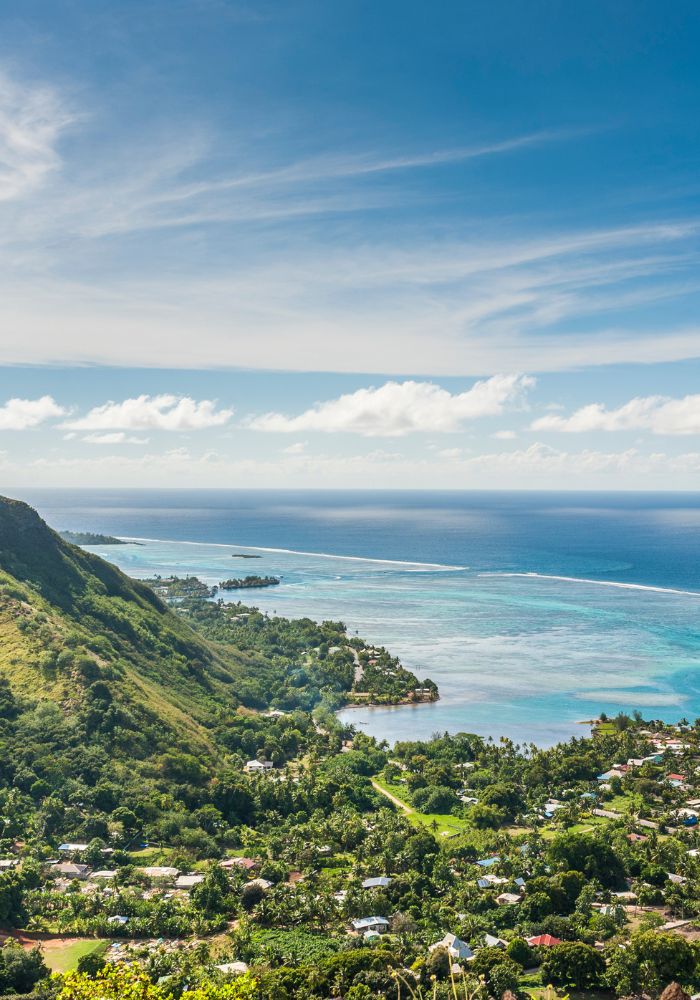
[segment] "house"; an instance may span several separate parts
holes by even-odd
[[[236,868],[240,868],[249,871],[253,869],[257,866],[258,862],[250,858],[242,857],[235,857],[233,858],[226,859],[220,862],[220,867],[228,870]]]
[[[258,886],[261,890],[266,891],[273,887],[273,883],[267,879],[261,878],[257,878],[249,881],[246,885],[251,886]]]
[[[488,858],[479,860],[475,862],[479,867],[486,868],[490,867],[500,861],[500,856],[493,856]]]
[[[637,901],[637,894],[632,891],[618,891],[611,893],[614,897],[622,902],[632,903]]]
[[[675,884],[681,885],[687,882],[687,878],[683,876],[669,872],[667,874],[669,881]]]
[[[19,865],[19,859],[0,859],[0,871],[7,871]]]
[[[82,880],[87,878],[90,870],[88,865],[78,864],[70,862],[64,862],[53,866],[52,871],[65,878],[70,879],[78,879]]]
[[[648,839],[646,836],[636,833],[632,832],[627,835],[627,838],[630,843],[644,842]]]
[[[384,876],[380,876],[378,877],[372,877],[365,879],[361,884],[362,889],[384,888],[387,887],[391,884],[392,878]]]
[[[561,940],[550,934],[540,934],[527,938],[526,943],[531,947],[552,947],[561,944]]]
[[[558,800],[550,799],[544,805],[545,814],[550,815],[556,811],[564,807],[564,804]]]
[[[357,933],[363,933],[372,932],[376,934],[382,934],[387,932],[389,928],[389,921],[381,916],[370,916],[359,918],[352,920],[351,925],[353,930]]]
[[[190,874],[188,875],[180,875],[175,882],[175,888],[180,889],[189,890],[204,881],[204,875]]]
[[[225,974],[232,975],[244,974],[248,972],[249,968],[246,962],[239,961],[235,961],[233,962],[225,963],[215,966],[218,970]]]
[[[675,787],[679,787],[684,784],[686,780],[686,776],[674,773],[666,774],[666,780],[671,786]]]
[[[473,953],[468,944],[451,933],[446,933],[443,939],[429,946],[429,952],[439,949],[445,949],[451,959],[467,961],[473,958]]]
[[[477,880],[477,886],[482,889],[491,888],[500,885],[507,884],[509,880],[507,878],[498,876],[493,874],[487,874]]]
[[[93,880],[99,879],[100,880],[110,880],[115,878],[117,874],[116,870],[101,870],[91,873],[93,874],[89,877]]]
[[[244,770],[248,773],[264,773],[273,768],[272,762],[268,761],[249,760],[245,765]]]
[[[498,948],[502,950],[507,947],[507,941],[493,935],[486,933],[484,937],[484,946],[492,948]]]
[[[496,902],[500,905],[515,905],[520,903],[521,899],[520,895],[508,892],[504,892],[496,897]]]
[[[107,918],[107,923],[114,924],[122,926],[128,923],[129,917],[122,915],[115,915]]]
[[[69,843],[64,843],[58,846],[59,852],[66,853],[72,853],[81,852],[87,850],[89,844]]]
[[[162,866],[149,866],[141,869],[144,874],[149,878],[155,881],[173,881],[180,875],[180,870],[174,867]]]

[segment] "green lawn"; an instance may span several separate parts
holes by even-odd
[[[614,735],[617,731],[615,725],[610,721],[600,723],[597,727],[593,730],[601,735]]]
[[[426,814],[417,810],[407,801],[406,790],[402,785],[390,784],[382,778],[375,776],[372,780],[382,789],[392,795],[404,804],[406,818],[416,827],[426,827],[439,838],[445,839],[449,836],[458,834],[470,827],[466,821],[449,814]]]
[[[107,942],[93,939],[83,939],[70,941],[61,945],[45,947],[43,950],[44,960],[53,972],[64,973],[76,969],[80,959],[86,955],[96,953],[103,953],[107,948]]]
[[[611,800],[601,803],[601,808],[626,814],[632,811],[636,811],[641,803],[640,796],[633,797],[625,794],[614,796]]]

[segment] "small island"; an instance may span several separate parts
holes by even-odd
[[[118,545],[134,544],[114,536],[90,532],[78,532],[65,530],[58,533],[64,540],[76,545],[85,546]]]
[[[243,578],[234,578],[226,580],[220,582],[219,587],[222,590],[249,589],[261,588],[280,585],[280,578],[271,576],[263,576],[249,575]]]

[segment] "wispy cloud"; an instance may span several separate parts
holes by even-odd
[[[33,481],[41,485],[76,484],[91,486],[97,480],[105,485],[140,486],[146,477],[153,486],[179,486],[185,478],[206,487],[229,486],[233,482],[245,482],[250,486],[277,487],[280,481],[301,486],[312,484],[350,489],[363,479],[385,487],[415,487],[417,483],[429,481],[433,488],[515,488],[561,488],[562,482],[588,488],[611,488],[619,484],[648,489],[650,482],[664,490],[672,480],[675,488],[694,488],[700,473],[700,451],[677,454],[648,453],[634,447],[620,451],[557,449],[539,441],[523,449],[474,454],[459,448],[442,449],[429,459],[381,450],[358,454],[295,454],[271,459],[262,457],[236,458],[209,450],[197,452],[184,447],[139,453],[116,452],[71,456],[43,456],[20,468],[5,455],[3,469],[6,477],[31,474]]]
[[[53,88],[41,85],[21,84],[0,71],[0,201],[7,201],[22,197],[39,187],[49,174],[60,166],[57,144],[61,134],[74,119]]]
[[[222,136],[214,128],[174,120],[152,132],[114,131],[108,148],[88,141],[58,170],[57,142],[72,118],[56,90],[9,85],[4,107],[23,103],[30,109],[11,118],[22,126],[6,127],[11,197],[0,205],[0,298],[3,307],[0,363],[89,363],[146,366],[248,367],[412,375],[481,375],[502,371],[544,371],[633,360],[649,363],[700,356],[700,336],[695,328],[670,319],[670,305],[700,298],[698,239],[700,224],[693,218],[596,227],[572,224],[556,231],[551,218],[505,219],[481,214],[473,199],[466,210],[463,183],[445,192],[441,183],[426,183],[432,169],[510,155],[563,143],[577,133],[554,129],[448,148],[367,150],[329,148],[305,155],[273,142],[256,144],[248,135]],[[447,220],[438,210],[443,198],[453,199],[457,212]],[[92,108],[90,122],[99,119],[100,108]]]
[[[362,389],[316,405],[295,417],[272,412],[250,420],[249,425],[253,430],[287,433],[308,432],[348,432],[370,437],[398,437],[417,432],[452,432],[460,430],[468,421],[501,414],[506,407],[520,404],[527,390],[534,385],[534,379],[521,375],[498,375],[486,380],[477,382],[465,392],[453,394],[436,384],[428,382],[407,381],[402,383],[388,382],[377,388]]]
[[[272,170],[258,171],[176,187],[162,194],[154,200],[162,203],[191,200],[207,195],[241,189],[293,186],[433,167],[507,153],[525,148],[562,140],[572,135],[569,130],[544,130],[503,140],[461,148],[435,150],[431,152],[388,156],[375,153],[320,155],[281,166]]]

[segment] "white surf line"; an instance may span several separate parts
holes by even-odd
[[[341,555],[289,549],[246,545],[240,545],[236,543],[225,543],[203,542],[169,539],[163,539],[140,536],[118,536],[122,541],[141,542],[151,542],[180,545],[203,546],[257,551],[271,553],[301,555],[310,557],[349,561],[366,562],[384,565],[406,566],[457,572],[466,570],[470,567],[462,566],[408,561]]]
[[[593,585],[623,589],[635,590],[700,598],[700,592],[646,585],[613,581],[608,581],[538,573],[532,572],[495,572],[493,573],[480,573],[479,576],[485,577],[494,576],[499,577],[532,578]]]

